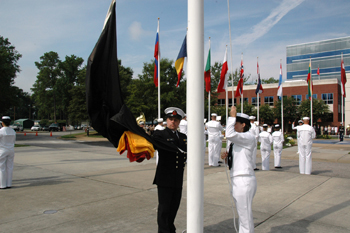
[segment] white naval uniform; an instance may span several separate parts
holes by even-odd
[[[296,136],[297,134],[298,136],[298,128],[302,126],[303,125],[300,125],[294,126],[294,122],[292,125],[292,130],[297,130]],[[300,146],[299,137],[297,136],[297,140],[298,152],[297,152],[299,155],[300,151]]]
[[[179,131],[182,133],[186,134],[187,136],[187,121],[183,119],[180,121],[179,127]]]
[[[259,136],[260,130],[258,126],[257,127],[255,123],[250,123],[251,125],[251,127],[249,131],[255,136],[255,146],[253,151],[253,155],[254,169],[256,168],[256,164],[257,148],[257,144]]]
[[[271,145],[273,141],[271,134],[266,131],[264,131],[259,134],[259,142],[261,142],[260,147],[262,163],[262,170],[269,170],[269,161],[271,150]]]
[[[219,122],[212,120],[206,124],[206,125],[208,133],[208,142],[209,140],[208,147],[208,154],[209,166],[216,166],[220,165],[218,163],[220,156],[222,144],[221,133],[224,129],[223,128]]]
[[[16,133],[12,128],[8,127],[2,127],[0,130],[0,188],[12,187],[13,162],[14,164],[14,146],[16,138]]]
[[[236,119],[235,117],[229,117],[228,119],[226,131],[226,138],[234,143],[232,150],[233,162],[230,172],[232,183],[232,192],[239,217],[239,233],[254,233],[254,224],[252,208],[253,199],[257,189],[257,184],[254,170],[253,155],[252,153],[255,145],[255,136],[251,132],[239,133],[234,130]]]
[[[163,130],[166,128],[158,124],[154,129],[154,131],[157,130]],[[156,160],[156,164],[158,164],[159,157],[158,156],[158,152],[156,149],[155,154]]]
[[[280,131],[276,131],[272,133],[273,142],[274,156],[274,166],[276,167],[280,167],[281,165],[281,155],[283,147],[284,137],[283,133]]]
[[[312,166],[312,145],[313,141],[312,141],[316,136],[316,134],[314,128],[307,124],[305,124],[299,127],[298,128],[297,137],[299,138],[298,142],[300,142],[299,161],[299,166],[300,174],[305,174],[309,175],[311,174]]]
[[[204,137],[203,148],[204,149],[203,152],[204,150],[203,156],[204,160],[203,160],[205,164],[205,159],[206,145],[206,135],[208,135],[208,133],[204,124]]]

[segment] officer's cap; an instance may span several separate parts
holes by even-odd
[[[3,115],[2,120],[10,120],[12,119],[8,116],[4,116]]]
[[[249,120],[255,120],[257,118],[254,116],[249,116]]]
[[[263,127],[268,127],[268,125],[267,124],[263,124]]]
[[[303,123],[303,121],[301,120],[299,120],[298,123]]]
[[[211,115],[212,117],[215,116],[216,118],[217,114],[216,113],[212,113]]]
[[[280,126],[281,125],[277,124],[276,123],[275,128],[279,128]]]
[[[164,120],[163,125],[167,125],[167,122],[165,121]]]
[[[159,123],[162,123],[164,121],[163,118],[161,118],[157,119],[158,124]]]
[[[303,120],[310,120],[310,118],[308,117],[303,117]]]
[[[172,107],[168,107],[170,108],[166,108],[164,112],[165,112],[167,118],[170,117],[175,117],[181,120],[185,115],[185,114],[180,108]]]

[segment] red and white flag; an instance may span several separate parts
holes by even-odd
[[[217,90],[218,93],[223,92],[225,92],[227,89],[227,80],[228,82],[227,74],[228,70],[227,59],[227,47],[226,47],[224,59],[222,66],[221,74],[220,77],[220,81]]]
[[[345,85],[347,81],[346,76],[345,67],[343,59],[343,53],[341,56],[341,92],[343,97],[346,97],[345,86]]]

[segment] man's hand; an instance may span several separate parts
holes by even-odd
[[[230,116],[232,117],[236,117],[237,113],[236,107],[234,106],[232,106],[230,112]]]

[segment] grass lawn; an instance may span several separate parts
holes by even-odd
[[[31,145],[16,144],[15,143],[14,147],[26,147]]]
[[[62,139],[66,139],[77,138],[79,136],[86,136],[87,138],[87,133],[83,132],[85,133],[68,134],[68,135],[61,136]],[[96,132],[94,133],[89,133],[89,137],[100,138],[104,138],[104,137]]]

